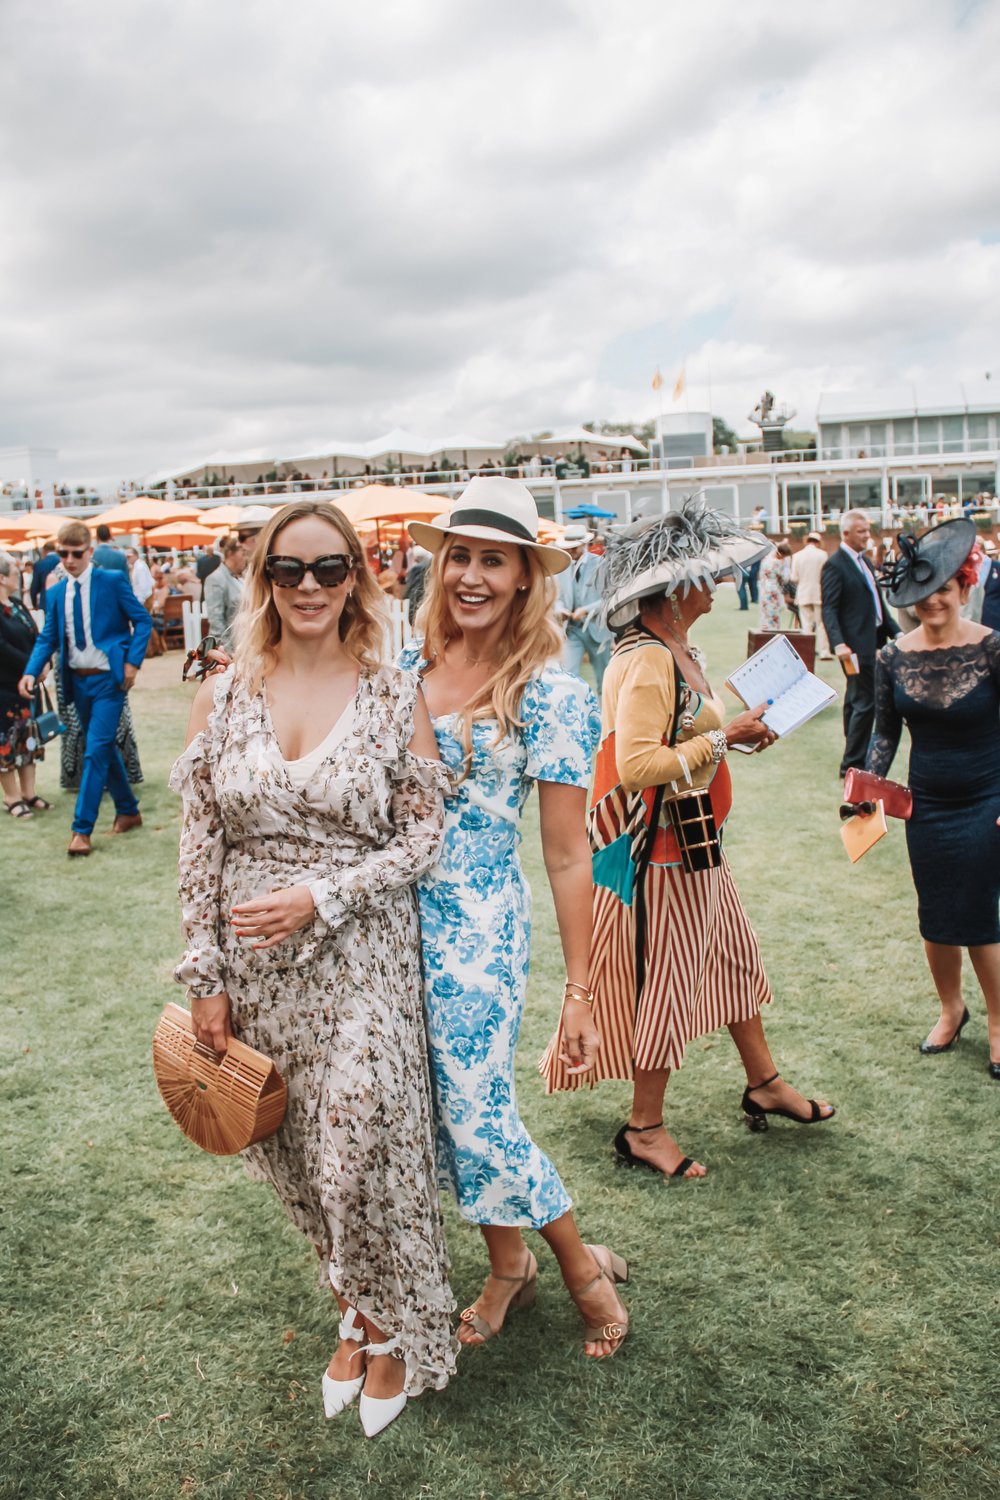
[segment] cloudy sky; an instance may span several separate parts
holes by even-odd
[[[0,8],[3,232],[0,238],[0,446],[55,445],[66,477],[137,475],[221,449],[302,450],[331,439],[370,439],[395,424],[431,434],[461,429],[497,437],[601,417],[642,421],[656,412],[649,380],[659,364],[669,389],[685,361],[691,395],[740,428],[765,383],[811,424],[820,390],[1000,375],[1000,62],[1000,0],[775,0],[751,6],[720,0],[372,0],[366,5],[270,0],[6,0]]]

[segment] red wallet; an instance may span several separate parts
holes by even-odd
[[[905,821],[910,819],[912,812],[912,793],[908,787],[852,766],[846,773],[844,784],[844,802],[855,804],[882,802],[886,815]]]

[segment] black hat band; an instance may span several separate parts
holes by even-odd
[[[537,539],[527,527],[513,518],[484,509],[465,509],[452,512],[446,529],[451,530],[459,526],[484,526],[507,533],[522,540],[535,544]]]

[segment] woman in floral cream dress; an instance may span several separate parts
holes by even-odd
[[[263,530],[250,567],[233,666],[202,684],[193,707],[188,746],[173,770],[172,784],[184,797],[179,884],[187,950],[176,976],[188,986],[198,1039],[221,1050],[231,1030],[275,1060],[288,1085],[288,1115],[277,1133],[244,1153],[250,1174],[271,1182],[291,1219],[311,1239],[327,1268],[343,1315],[339,1345],[323,1379],[325,1410],[332,1417],[360,1393],[361,1422],[370,1437],[400,1413],[408,1394],[445,1385],[454,1368],[453,1308],[436,1190],[414,882],[433,862],[441,844],[445,774],[413,675],[379,664],[384,607],[355,532],[343,515],[327,503],[302,500],[285,507]]]
[[[585,1352],[598,1359],[614,1353],[627,1333],[627,1315],[613,1283],[627,1279],[627,1266],[606,1247],[582,1243],[564,1186],[550,1161],[532,1141],[517,1113],[512,1066],[527,984],[530,937],[530,893],[517,856],[519,817],[533,782],[539,786],[542,843],[568,971],[563,1010],[564,1057],[571,1068],[591,1068],[600,1041],[589,1012],[590,856],[585,834],[585,802],[598,726],[595,702],[583,682],[553,664],[563,644],[552,614],[552,574],[570,564],[567,552],[537,544],[537,511],[529,489],[514,480],[476,478],[465,488],[445,526],[412,523],[411,535],[434,553],[422,615],[423,645],[406,648],[401,662],[420,673],[443,760],[452,772],[454,791],[446,800],[445,842],[439,862],[418,883],[423,943],[427,1018],[437,1113],[439,1165],[464,1217],[480,1226],[489,1254],[491,1272],[476,1303],[462,1312],[459,1336],[464,1344],[482,1344],[498,1333],[508,1311],[534,1300],[537,1266],[521,1230],[538,1229],[556,1255],[564,1281],[585,1318]]]

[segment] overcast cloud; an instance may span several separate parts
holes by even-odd
[[[460,429],[498,437],[599,417],[644,421],[656,410],[649,380],[659,364],[669,388],[685,360],[691,395],[740,427],[765,383],[811,424],[820,391],[926,380],[953,382],[997,370],[1000,317],[1000,4],[995,0],[845,0],[816,6],[773,0],[765,7],[669,0],[419,0],[341,7],[322,0],[171,0],[10,0],[0,9],[2,156],[0,446],[57,445],[65,477],[136,475],[222,449],[304,450],[330,439],[368,439],[396,424],[429,434]]]

